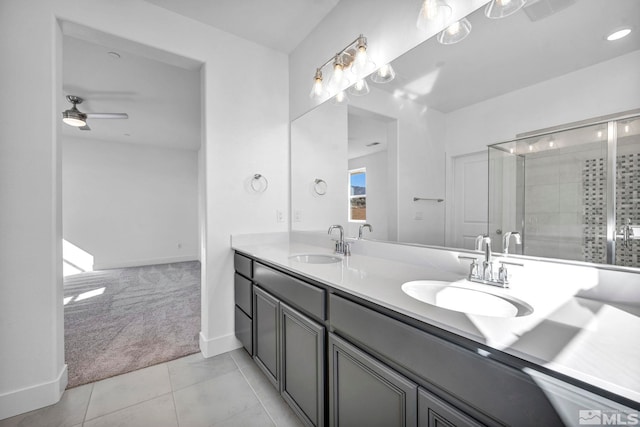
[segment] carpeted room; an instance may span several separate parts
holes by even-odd
[[[90,132],[64,125],[62,145],[64,300],[65,359],[69,370],[68,388],[170,360],[199,351],[198,336],[200,329],[200,276],[198,213],[198,150],[200,146],[200,64],[169,58],[164,54],[96,33],[91,42],[70,36],[64,36],[63,88],[65,93],[82,97],[84,102],[77,107],[84,112],[127,112],[126,120],[87,120]],[[61,105],[61,111],[72,106]]]

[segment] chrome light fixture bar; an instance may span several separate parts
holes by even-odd
[[[361,33],[357,38],[316,69],[314,80],[310,96],[314,100],[321,100],[330,93],[324,85],[323,69],[330,64],[332,64],[332,73],[327,86],[332,93],[341,93],[351,83],[350,75],[354,77],[358,83],[358,87],[353,94],[361,95],[368,93],[368,86],[364,85],[360,83],[364,78],[376,69],[376,65],[369,57],[367,53],[367,39]]]

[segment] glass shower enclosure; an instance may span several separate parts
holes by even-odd
[[[489,146],[489,235],[499,243],[505,232],[518,232],[521,236],[522,245],[517,245],[511,240],[509,252],[533,256],[612,264],[630,267],[640,267],[640,111],[635,111],[523,135],[514,140]]]

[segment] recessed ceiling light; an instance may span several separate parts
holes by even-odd
[[[111,51],[107,53],[111,59],[120,59],[121,57],[122,56],[118,53],[113,51]]]
[[[609,41],[613,41],[618,40],[630,34],[632,29],[628,28],[625,28],[614,31],[605,38]]]

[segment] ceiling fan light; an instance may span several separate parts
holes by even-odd
[[[83,114],[77,110],[71,109],[72,110],[67,110],[63,112],[63,122],[68,125],[75,127],[81,127],[86,125],[86,120]]]
[[[485,16],[491,19],[498,19],[503,18],[509,16],[513,14],[519,10],[526,4],[527,0],[493,0],[485,7]]]

